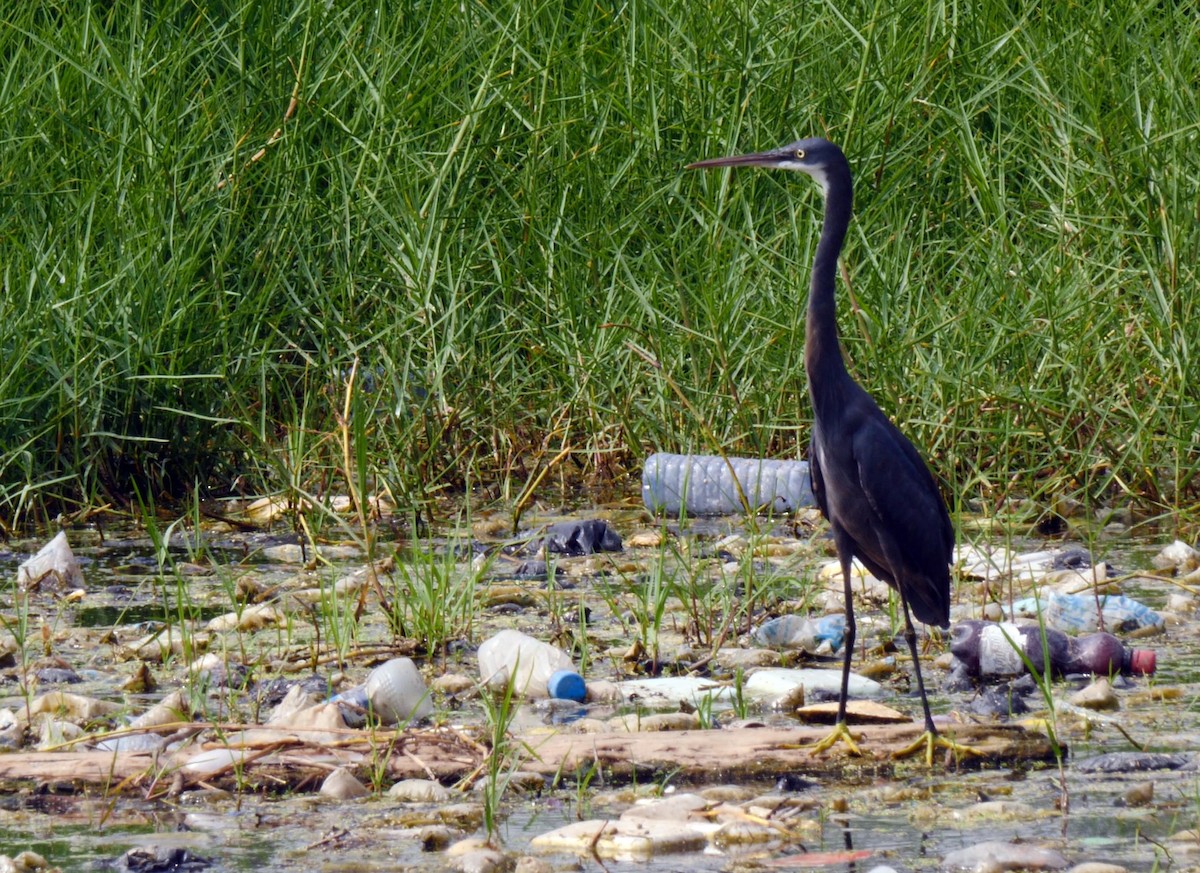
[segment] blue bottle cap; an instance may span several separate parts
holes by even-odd
[[[552,674],[547,681],[547,687],[548,695],[553,698],[583,702],[586,698],[586,686],[582,677],[576,672],[569,670],[559,670]]]

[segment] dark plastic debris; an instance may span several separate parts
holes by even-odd
[[[542,544],[546,551],[574,557],[605,551],[618,552],[624,550],[621,538],[605,521],[597,519],[562,522],[553,525],[546,530]]]
[[[35,674],[39,684],[43,685],[62,684],[72,684],[82,682],[81,678],[74,670],[69,668],[48,667],[38,670]]]
[[[1176,770],[1193,762],[1193,755],[1188,753],[1163,753],[1113,752],[1077,761],[1073,765],[1074,769],[1085,772],[1100,772],[1104,773],[1135,772],[1154,770]]]
[[[983,689],[970,703],[968,707],[971,713],[987,717],[1007,718],[1024,714],[1028,712],[1029,708],[1023,697],[1018,693],[1014,692],[1009,684],[993,688],[989,687]]]
[[[323,697],[330,693],[330,680],[323,676],[313,674],[301,679],[277,678],[257,683],[254,692],[261,705],[267,707],[273,707],[283,700],[294,685],[300,685],[306,692],[315,694]]]
[[[777,779],[776,786],[777,790],[787,792],[798,792],[812,789],[819,788],[820,784],[814,781],[799,775],[789,773],[781,776]]]
[[[112,864],[114,869],[131,873],[188,873],[207,869],[213,865],[212,860],[193,854],[189,850],[178,847],[160,847],[155,846],[144,848],[132,848]]]
[[[1055,570],[1076,569],[1076,570],[1092,568],[1092,558],[1090,553],[1087,549],[1080,547],[1069,547],[1056,554],[1048,565],[1048,569]]]

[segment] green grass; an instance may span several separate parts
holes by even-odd
[[[1200,21],[1191,5],[1132,1],[1031,6],[902,0],[896,4],[759,2],[584,4],[467,1],[378,10],[362,3],[26,4],[0,25],[0,520],[10,524],[77,502],[225,489],[240,476],[254,490],[339,490],[347,473],[336,435],[347,373],[358,359],[356,414],[372,481],[410,507],[483,480],[510,495],[565,445],[573,451],[556,473],[613,476],[656,449],[797,455],[807,442],[801,306],[819,221],[819,193],[808,180],[763,173],[683,173],[687,161],[822,133],[844,145],[857,175],[857,213],[843,257],[860,310],[841,291],[843,339],[854,372],[930,457],[954,496],[1067,495],[1089,502],[1134,497],[1161,511],[1197,502],[1196,271],[1198,248]],[[689,397],[694,413],[629,344],[648,350]]]

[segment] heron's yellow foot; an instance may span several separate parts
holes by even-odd
[[[851,755],[862,756],[861,751],[851,734],[846,723],[838,721],[829,735],[813,745],[810,750],[810,755],[825,751],[839,742],[845,743]]]
[[[932,731],[927,730],[911,744],[894,752],[892,758],[899,758],[908,757],[924,750],[927,765],[932,768],[935,748],[943,748],[948,750],[958,757],[964,757],[968,755],[983,756],[983,752],[976,748],[958,743]]]

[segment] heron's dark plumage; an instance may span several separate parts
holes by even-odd
[[[855,633],[849,571],[851,559],[857,557],[871,573],[898,591],[904,608],[906,635],[912,652],[928,731],[935,734],[922,681],[909,609],[920,621],[937,626],[948,626],[954,532],[946,505],[933,477],[920,454],[846,370],[838,339],[835,298],[836,267],[852,213],[853,189],[850,167],[840,148],[821,138],[801,140],[771,151],[698,162],[691,167],[750,166],[806,171],[820,183],[825,196],[824,221],[812,269],[806,321],[805,365],[814,418],[810,446],[810,468],[815,498],[831,526],[845,578],[847,633],[839,722],[844,722],[848,674]]]

